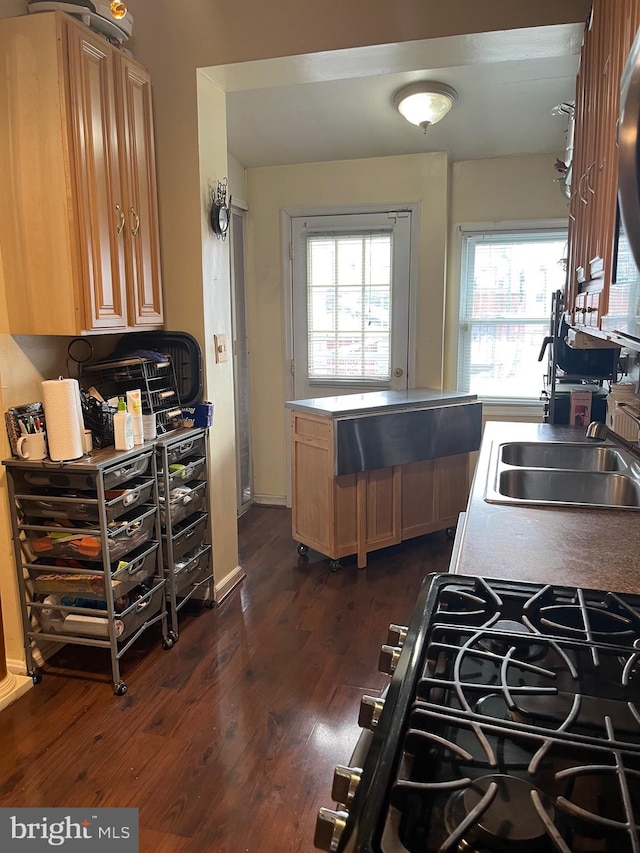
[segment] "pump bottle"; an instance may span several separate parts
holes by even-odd
[[[131,450],[134,446],[134,439],[133,420],[131,415],[127,410],[124,396],[120,396],[118,402],[118,408],[113,418],[114,430],[114,441],[116,450]]]

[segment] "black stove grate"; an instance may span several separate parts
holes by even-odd
[[[355,849],[388,853],[492,853],[496,851],[559,851],[563,853],[640,853],[640,598],[597,591],[448,576],[427,579],[396,673],[393,707],[381,715],[373,770],[365,768],[363,803]]]

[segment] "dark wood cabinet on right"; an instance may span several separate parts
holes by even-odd
[[[569,206],[569,251],[566,304],[573,325],[597,334],[602,328],[602,318],[608,314],[615,239],[618,163],[617,131],[620,102],[620,80],[626,59],[640,22],[640,0],[594,0],[590,17],[586,23],[576,87],[574,148]]]

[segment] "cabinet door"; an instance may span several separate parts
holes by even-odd
[[[140,66],[123,56],[118,56],[116,69],[119,88],[121,161],[122,165],[123,193],[126,205],[125,243],[128,275],[128,319],[131,326],[161,326],[163,321],[155,160],[150,77]]]
[[[576,93],[574,153],[572,168],[572,192],[569,207],[569,265],[567,307],[574,312],[574,324],[599,328],[600,317],[607,314],[612,273],[617,194],[618,153],[617,137],[621,74],[640,19],[640,0],[594,0],[590,24],[586,29],[581,54]],[[589,282],[591,261],[596,258],[601,259],[602,276]],[[587,289],[592,293],[601,292],[596,312],[593,300],[581,299]]]
[[[455,526],[459,513],[466,508],[469,492],[469,454],[453,455],[436,459],[435,473],[436,514],[441,526]]]
[[[373,550],[394,545],[401,541],[400,529],[401,485],[401,466],[396,466],[364,472],[358,475],[358,517],[361,528],[359,543],[366,546],[366,550]]]
[[[465,509],[468,497],[469,485],[469,453],[422,461],[402,466],[402,536],[403,540],[445,528],[455,526],[458,514]]]
[[[96,35],[70,24],[66,29],[68,42],[71,135],[73,143],[75,180],[81,253],[80,261],[85,285],[85,329],[90,330],[112,330],[127,327],[126,312],[123,236],[125,217],[120,191],[114,81],[114,56],[112,48]]]

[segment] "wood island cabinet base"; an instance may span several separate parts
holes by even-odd
[[[412,538],[456,525],[459,512],[466,508],[469,486],[469,454],[465,453],[336,477],[333,419],[292,409],[291,415],[292,463],[292,536],[298,542],[334,560],[355,554],[359,568],[366,567],[368,553]]]

